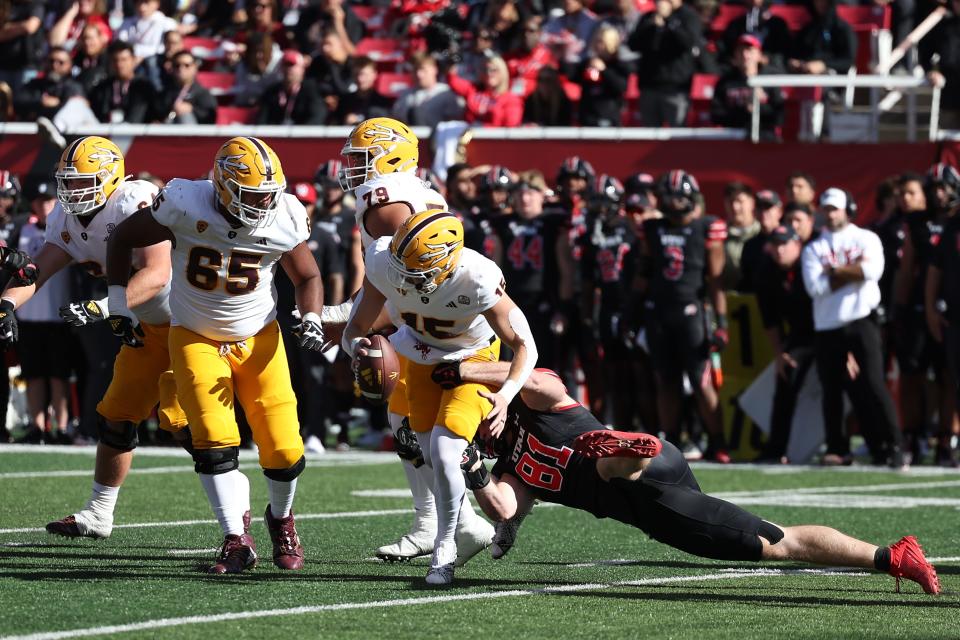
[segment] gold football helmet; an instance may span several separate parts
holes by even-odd
[[[280,200],[286,189],[286,182],[279,158],[273,150],[260,139],[251,137],[235,137],[226,142],[216,154],[213,170],[213,181],[220,204],[243,224],[252,228],[264,227],[272,223],[278,211]]]
[[[402,291],[413,289],[422,294],[430,294],[452,274],[458,265],[463,247],[464,233],[461,221],[454,214],[438,209],[418,213],[406,219],[395,233],[390,244],[390,260],[392,268],[388,275],[391,285]]]
[[[111,141],[101,136],[88,136],[76,140],[63,151],[55,173],[57,184],[57,197],[66,213],[73,215],[88,215],[100,210],[125,177],[125,166],[122,151]]]
[[[398,172],[411,172],[416,169],[419,159],[418,138],[407,125],[395,119],[384,117],[376,117],[364,121],[355,126],[341,151],[345,164],[340,175],[340,184],[345,191],[351,191],[370,179],[381,175]]]

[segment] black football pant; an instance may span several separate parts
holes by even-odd
[[[873,318],[869,317],[854,321],[838,329],[815,332],[816,369],[822,386],[822,407],[828,453],[844,456],[849,454],[849,437],[844,433],[843,416],[843,391],[848,393],[865,440],[875,461],[883,461],[894,447],[901,448],[901,436],[893,402],[886,386],[882,344],[879,327]],[[847,371],[847,352],[853,353],[861,371],[855,380],[851,380]]]

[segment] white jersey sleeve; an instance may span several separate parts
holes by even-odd
[[[194,182],[181,179],[172,179],[157,195],[151,205],[152,214],[158,223],[168,227],[176,233],[176,226],[185,222],[187,216],[185,208],[191,197],[196,191]]]
[[[361,233],[363,247],[369,247],[375,239],[367,230],[365,223],[367,211],[372,208],[395,203],[405,203],[410,209],[410,215],[431,209],[447,209],[448,205],[442,195],[431,188],[429,184],[417,178],[415,174],[406,171],[379,176],[368,181],[355,189],[356,205],[356,221]]]
[[[70,237],[65,228],[66,219],[67,215],[58,201],[54,208],[47,217],[46,222],[46,228],[44,238],[45,243],[53,245],[72,255],[71,248],[69,247]]]

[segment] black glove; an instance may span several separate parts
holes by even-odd
[[[484,488],[490,481],[489,475],[480,453],[476,445],[472,443],[464,450],[461,465],[464,475],[467,488],[473,491]]]
[[[80,302],[74,302],[59,308],[59,315],[64,321],[73,326],[79,327],[106,319],[106,316],[97,301],[93,300],[87,300]]]
[[[113,334],[119,337],[122,343],[133,348],[139,348],[143,346],[143,341],[144,333],[139,323],[125,315],[112,315],[107,318]]]
[[[19,333],[17,320],[14,314],[14,306],[9,300],[0,300],[0,349],[5,350],[13,345],[18,341]]]
[[[722,315],[717,315],[717,326],[710,338],[710,347],[711,351],[722,352],[729,343],[728,325],[727,324],[726,316]]]
[[[23,252],[6,247],[0,248],[0,266],[11,275],[11,285],[18,287],[27,286],[35,283],[39,272],[29,255]]]
[[[324,336],[322,326],[318,315],[309,311],[302,319],[300,324],[293,327],[292,334],[297,337],[299,346],[312,351],[320,351],[324,345]]]
[[[460,361],[455,362],[443,362],[435,366],[431,374],[431,378],[437,385],[446,390],[452,389],[464,383],[460,374]]]

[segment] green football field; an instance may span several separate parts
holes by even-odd
[[[43,533],[43,524],[80,508],[88,497],[93,449],[0,447],[0,638],[277,638],[560,638],[960,638],[960,472],[929,468],[906,472],[695,466],[700,485],[780,524],[818,523],[833,526],[861,538],[885,545],[908,533],[916,535],[938,568],[945,595],[929,597],[910,581],[896,594],[892,577],[858,570],[814,569],[798,565],[759,565],[701,560],[653,542],[636,529],[561,507],[540,504],[525,522],[514,550],[499,562],[482,553],[457,572],[455,588],[438,591],[425,586],[426,560],[390,566],[373,559],[373,549],[401,534],[412,520],[402,472],[393,454],[332,453],[312,459],[300,481],[295,512],[308,559],[304,571],[284,574],[271,565],[269,539],[261,519],[255,518],[252,532],[259,545],[261,565],[247,574],[219,578],[202,573],[221,537],[187,455],[177,450],[142,450],[121,493],[111,539],[71,541]],[[251,477],[253,513],[261,515],[266,501],[265,484],[250,452],[244,452],[242,468]]]

